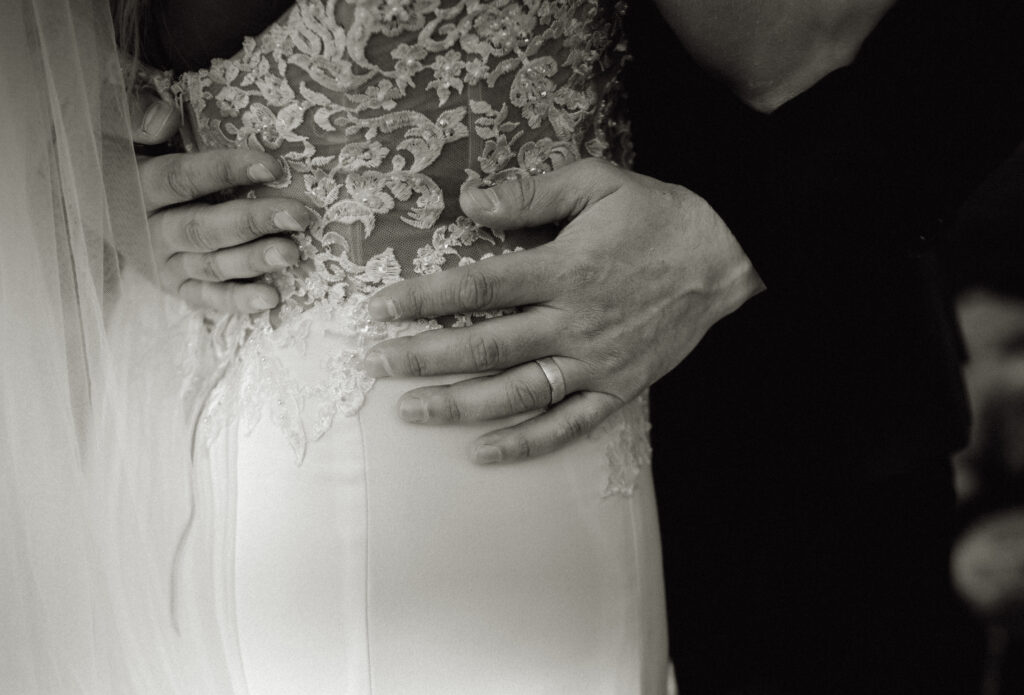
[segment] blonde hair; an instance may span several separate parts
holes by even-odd
[[[142,17],[149,8],[149,0],[110,0],[110,7],[118,46],[125,53],[136,59],[140,57],[143,38],[143,30]]]

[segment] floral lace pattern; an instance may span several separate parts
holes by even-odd
[[[634,490],[643,466],[650,464],[652,452],[649,437],[650,430],[648,397],[646,392],[612,415],[591,433],[591,437],[607,436],[609,443],[606,453],[609,470],[608,482],[603,496],[607,497],[612,495],[631,496]]]
[[[337,416],[354,416],[374,382],[360,366],[366,350],[380,340],[413,334],[435,327],[436,323],[429,321],[383,323],[371,321],[366,313],[366,295],[355,295],[351,301],[334,304],[322,302],[290,321],[287,330],[274,327],[266,314],[247,324],[230,322],[232,336],[224,341],[229,343],[241,341],[228,368],[227,376],[214,389],[207,404],[203,430],[214,438],[228,419],[240,413],[242,427],[250,434],[266,413],[285,436],[299,463],[303,460],[308,443],[322,437],[330,428]],[[329,341],[329,350],[318,349],[324,341]],[[295,365],[306,365],[301,374]]]
[[[369,320],[364,300],[380,287],[405,277],[430,273],[542,243],[552,232],[501,232],[481,227],[458,213],[460,187],[541,174],[586,155],[623,163],[629,159],[628,130],[617,114],[620,103],[618,73],[626,56],[620,25],[625,5],[597,0],[301,0],[258,37],[245,39],[240,53],[163,85],[185,104],[194,146],[201,148],[244,147],[278,155],[287,174],[280,180],[248,195],[288,195],[302,200],[316,219],[308,230],[295,235],[303,259],[297,266],[268,277],[281,293],[282,305],[271,314],[224,319],[220,333],[238,346],[234,374],[213,394],[213,404],[226,399],[230,383],[252,422],[268,409],[301,458],[307,442],[324,434],[335,416],[354,413],[373,382],[358,366],[366,349],[379,340],[440,326],[436,321],[382,326]],[[274,354],[281,350],[304,350],[329,334],[357,336],[320,366],[318,378],[298,379]],[[455,325],[471,324],[473,316],[449,319]]]

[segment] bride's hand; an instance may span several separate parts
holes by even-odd
[[[261,282],[241,282],[297,263],[300,257],[295,243],[283,234],[303,230],[310,222],[308,210],[298,201],[286,198],[242,199],[213,204],[201,201],[205,196],[236,187],[269,183],[282,175],[281,165],[273,155],[247,150],[218,150],[209,152],[164,154],[150,157],[138,156],[140,181],[149,219],[152,248],[157,266],[157,279],[164,290],[178,295],[194,306],[236,313],[248,313],[272,308],[280,302],[276,289]],[[177,108],[144,91],[132,95],[132,110],[135,121],[134,139],[137,144],[152,145],[165,142],[178,131]]]
[[[410,319],[524,306],[522,312],[485,321],[466,328],[433,331],[381,343],[368,354],[365,367],[375,376],[410,376],[501,371],[448,386],[419,388],[404,395],[398,404],[401,417],[408,421],[434,424],[485,420],[552,407],[518,425],[486,434],[475,442],[473,456],[477,462],[511,461],[549,452],[584,434],[679,363],[690,353],[710,327],[764,288],[755,270],[724,222],[704,200],[684,187],[668,184],[589,158],[540,176],[462,192],[462,209],[477,222],[499,229],[524,228],[569,219],[555,241],[527,251],[495,257],[449,271],[397,283],[378,292],[370,301],[370,313],[377,320]],[[559,393],[564,378],[565,401],[552,405]]]

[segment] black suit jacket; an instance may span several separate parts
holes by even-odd
[[[855,63],[834,73],[768,117],[750,110],[689,58],[649,0],[635,0],[628,23],[634,63],[627,76],[638,171],[687,186],[707,198],[733,230],[769,288],[719,324],[681,366],[655,386],[652,397],[656,476],[683,504],[732,494],[738,503],[776,488],[794,496],[827,486],[879,478],[949,453],[964,443],[968,416],[959,375],[960,348],[943,277],[943,235],[958,206],[982,177],[1010,153],[1024,131],[1024,4],[1013,0],[900,1],[866,41]]]

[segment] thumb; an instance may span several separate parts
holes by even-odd
[[[621,184],[621,170],[605,161],[593,157],[577,161],[541,175],[524,177],[499,183],[490,187],[467,186],[460,192],[460,205],[464,213],[477,223],[499,230],[534,227],[574,218],[589,206],[618,189]]]
[[[126,53],[119,51],[118,56],[126,82],[127,99],[132,130],[132,139],[136,145],[157,145],[165,143],[178,131],[180,124],[178,109],[172,104],[161,99],[153,85],[156,78],[162,75],[161,71],[146,64]]]
[[[129,106],[132,124],[132,139],[136,144],[145,145],[155,145],[167,142],[178,130],[180,123],[179,111],[174,105],[163,100],[150,90],[143,88],[130,91],[128,95]]]

